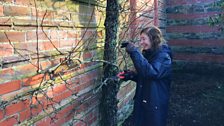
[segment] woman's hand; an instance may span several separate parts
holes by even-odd
[[[122,43],[121,44],[121,48],[126,48],[126,52],[128,52],[128,53],[132,51],[134,51],[135,48],[137,48],[134,43],[128,42],[124,42]]]
[[[137,47],[133,44],[135,43],[128,43],[126,47],[126,52],[130,53],[130,52],[134,51]]]
[[[125,70],[117,74],[117,78],[118,77],[122,80],[126,81],[131,80],[134,78],[135,74],[135,72],[130,70]]]

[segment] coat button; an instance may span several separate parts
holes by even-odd
[[[140,88],[142,88],[142,85],[140,85]]]
[[[145,100],[141,101],[144,103],[147,103],[147,101]]]
[[[157,105],[156,107],[155,105],[155,109],[158,109]]]

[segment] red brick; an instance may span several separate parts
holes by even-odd
[[[97,121],[97,116],[94,116],[90,121],[89,123],[90,125]]]
[[[26,78],[22,80],[23,84],[23,86],[29,86],[41,83],[44,78],[44,74],[38,74],[40,75],[31,76],[33,77]]]
[[[36,108],[37,110],[39,103],[37,102],[43,99],[41,98],[43,97],[38,97],[38,99],[37,101],[37,96],[33,96],[32,99],[32,106],[36,106],[32,108]],[[30,107],[30,109],[31,109],[31,108]]]
[[[38,17],[38,18],[42,20],[44,17],[44,19],[49,18],[53,18],[55,12],[53,11],[48,11],[50,10],[46,11],[39,11],[38,9],[38,15],[36,13],[36,9],[34,8],[32,8],[32,16],[36,17],[37,15]]]
[[[57,13],[54,14],[54,21],[56,19],[62,20],[65,19],[66,16],[66,20],[65,21],[67,20],[71,20],[71,15],[70,14],[72,13],[63,9],[60,9],[60,10],[58,8]],[[72,15],[76,15],[73,13]],[[77,14],[76,14],[77,15]],[[76,20],[77,20],[77,19]]]
[[[59,31],[58,34],[58,36],[61,40],[66,39],[67,41],[67,31]]]
[[[223,58],[224,60],[224,55],[220,55],[208,54],[193,54],[195,55],[189,54],[182,54],[174,53],[174,59],[177,60],[191,61],[196,62],[204,62],[219,63],[224,63]]]
[[[87,115],[87,119],[89,119],[93,118],[93,111],[92,111]]]
[[[14,70],[11,68],[6,68],[1,70],[0,71],[0,78],[6,77],[4,76],[6,75],[10,75],[11,77],[14,73]]]
[[[72,31],[68,31],[67,36],[68,40],[70,38],[76,39],[78,35],[77,33]]]
[[[60,42],[60,48],[67,47],[68,47],[72,48],[73,44],[75,47],[76,43],[76,40],[60,40],[59,44]]]
[[[99,75],[99,71],[98,70],[94,70],[92,71],[91,71],[83,75],[81,79],[81,83],[84,83],[89,82],[95,78]]]
[[[38,38],[39,42],[41,40],[49,40],[49,35],[48,31],[38,31]],[[37,36],[36,31],[30,31],[26,33],[27,38],[26,39],[27,41],[36,40],[37,40]]]
[[[93,111],[92,111],[89,113],[90,114],[85,117],[86,122],[87,120],[88,122],[88,124],[91,125],[97,121],[97,113],[96,113]]]
[[[212,0],[170,0],[167,4],[170,6],[184,5],[190,5],[198,3],[210,3],[215,1]]]
[[[85,60],[86,59],[92,58],[93,56],[92,52],[85,52],[83,55],[83,59]]]
[[[56,126],[61,126],[68,121],[70,121],[65,119],[66,118],[60,118],[62,117],[58,118],[58,120],[53,120],[55,121],[50,124]]]
[[[68,113],[62,112],[64,113],[58,112],[56,115],[56,120],[52,120],[51,125],[58,126],[60,126],[72,119],[74,115],[74,112],[71,110],[74,109],[74,106],[70,106],[73,108],[69,109],[70,110],[66,112]],[[66,115],[66,117],[69,116],[69,118],[65,118]]]
[[[5,32],[0,32],[0,42],[10,42],[8,41],[15,42],[25,42],[25,33],[23,32],[7,32],[3,33]]]
[[[126,95],[136,87],[132,84],[130,83],[120,88],[119,92],[117,93],[117,97],[118,99],[122,99],[125,98]]]
[[[84,38],[90,38],[91,36],[91,38],[95,36],[96,32],[92,30],[88,30],[85,32],[84,30],[83,36],[84,34]]]
[[[27,7],[23,7],[13,6],[4,6],[4,10],[3,11],[5,16],[29,16],[31,12],[31,9]]]
[[[0,5],[0,16],[1,16],[5,15],[3,13],[3,7],[4,6]]]
[[[18,25],[36,25],[36,21],[33,19],[23,19],[15,17],[14,19],[13,17],[11,22],[13,22],[13,24]],[[27,30],[25,29],[31,30],[29,29],[33,30],[33,27],[27,27],[21,26],[20,30],[21,29],[22,30]],[[19,30],[19,27],[15,27],[18,29]]]
[[[66,90],[68,88],[64,85],[66,84],[62,84],[53,88],[53,92],[54,96],[56,94],[58,94]]]
[[[0,110],[0,120],[4,117],[4,113],[3,110]]]
[[[59,94],[53,98],[53,100],[58,102],[71,96],[72,94],[72,92],[71,91],[67,91],[65,92],[64,92],[60,94]]]
[[[95,62],[88,62],[90,63],[81,64],[80,67],[81,68],[83,69],[88,67],[95,64],[93,63]]]
[[[59,59],[55,59],[55,60],[48,61],[44,61],[40,63],[43,70],[44,69],[45,69],[58,64],[60,63]]]
[[[61,71],[61,73],[65,72],[69,69],[68,64],[67,66],[64,62],[64,64],[61,64],[60,67],[59,67],[53,72],[56,74],[60,73]]]
[[[41,108],[43,107],[39,104],[36,105],[38,106],[31,108],[33,109],[30,109],[32,116],[35,116],[39,114],[44,108]]]
[[[75,113],[72,111],[77,105],[77,103],[72,103],[71,105],[63,109],[58,112],[57,113],[55,116],[58,120],[54,120],[54,122],[50,122],[51,121],[50,118],[46,117],[48,118],[43,119],[37,123],[38,126],[42,126],[43,124],[47,125],[45,124],[49,124],[51,123],[51,125],[58,126],[60,126],[71,119],[72,119]],[[64,118],[67,117],[66,119]]]
[[[15,80],[13,81],[1,84],[0,85],[0,95],[4,94],[17,90],[19,90],[21,86],[21,81],[19,80]]]
[[[94,80],[93,80],[83,83],[77,87],[77,92],[86,88],[90,87],[94,82]]]
[[[23,122],[23,121],[28,119],[32,116],[31,115],[30,109],[27,109],[27,110],[20,112],[20,121]]]
[[[57,116],[60,117],[64,117],[68,115],[69,113],[70,115],[72,111],[76,106],[77,108],[77,103],[73,103],[73,104],[63,109],[57,113]]]
[[[4,120],[3,120],[0,122],[0,126],[12,126],[16,124],[18,124],[17,118],[19,117],[17,116],[13,116],[8,118]]]
[[[23,55],[28,54],[32,54],[36,52],[37,44],[38,43],[33,42],[29,43],[31,42],[27,43],[15,43],[14,46],[15,50],[14,53],[17,54]],[[38,44],[39,46],[40,49],[40,44]]]
[[[36,73],[37,69],[37,67],[32,64],[27,64],[25,65],[24,65],[13,68],[15,72],[15,76],[28,75],[32,73]]]
[[[34,1],[32,0],[14,0],[16,4],[25,5],[34,5]]]
[[[78,86],[79,84],[80,86],[80,79],[78,78],[73,79],[75,78],[71,78],[71,79],[66,82],[68,82],[67,87],[70,87],[68,88],[72,89]],[[76,90],[75,88],[74,90]]]
[[[40,51],[41,50],[49,50],[58,49],[59,45],[59,42],[55,41],[51,41],[51,43],[49,40],[48,42],[44,42],[40,43],[41,45]]]
[[[75,123],[74,126],[86,126],[86,125],[83,121],[79,121]]]
[[[44,126],[52,124],[51,123],[51,118],[47,117],[48,118],[45,118],[41,120],[36,123],[36,126]]]
[[[0,44],[0,56],[11,56],[13,53],[13,47],[9,44]]]
[[[214,27],[206,25],[194,26],[190,26],[190,25],[188,26],[171,26],[167,27],[167,32],[169,32],[174,33],[172,32],[179,33],[201,33],[212,32],[212,33],[216,32],[220,32],[219,29],[219,27],[215,27],[214,25]]]
[[[5,2],[12,2],[14,0],[2,0]]]
[[[169,44],[173,46],[192,46],[196,47],[197,45],[197,47],[204,46],[215,47],[219,47],[224,46],[224,39],[222,40],[169,40]]]
[[[21,101],[17,103],[12,103],[11,105],[7,106],[6,105],[6,110],[5,111],[7,116],[12,115],[23,110],[29,106],[28,104],[30,104],[25,101]]]
[[[78,113],[80,113],[84,111],[88,110],[88,108],[96,106],[99,102],[98,98],[99,100],[99,97],[95,96],[96,97],[90,96],[85,96],[87,97],[83,97],[83,101],[84,100],[88,99],[88,101],[86,101],[83,103],[82,103],[77,107],[75,108],[77,108],[76,111]],[[90,94],[88,95],[92,95],[94,94]]]
[[[11,19],[8,17],[0,17],[0,24],[4,25],[10,25],[11,23]],[[2,27],[4,26],[1,26],[1,30],[3,30]],[[10,26],[8,26],[8,27],[9,27]]]
[[[223,12],[209,12],[205,13],[200,13],[186,14],[177,14],[179,13],[173,14],[167,14],[168,19],[183,19],[187,20],[199,18],[205,18],[214,16],[218,14],[221,14]]]
[[[59,40],[60,37],[58,32],[54,30],[51,30],[50,32],[50,36],[51,40]]]

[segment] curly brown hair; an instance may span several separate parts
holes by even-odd
[[[161,30],[157,27],[155,26],[149,26],[151,27],[147,27],[141,30],[140,34],[144,34],[143,33],[147,35],[152,43],[152,49],[155,50],[160,46],[158,45],[160,45],[165,42],[163,38]]]

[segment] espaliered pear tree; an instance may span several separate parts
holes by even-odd
[[[119,86],[118,82],[111,78],[116,75],[118,71],[117,67],[109,64],[104,64],[104,80],[106,84],[102,87],[102,92],[101,107],[100,105],[101,111],[101,125],[104,126],[116,126],[117,124],[117,105],[118,101],[116,97],[119,87]],[[117,62],[117,53],[116,49],[117,41],[118,23],[119,11],[119,5],[118,0],[107,0],[106,12],[105,27],[105,33],[106,33],[105,37],[104,56],[104,60],[114,64],[118,63]]]

